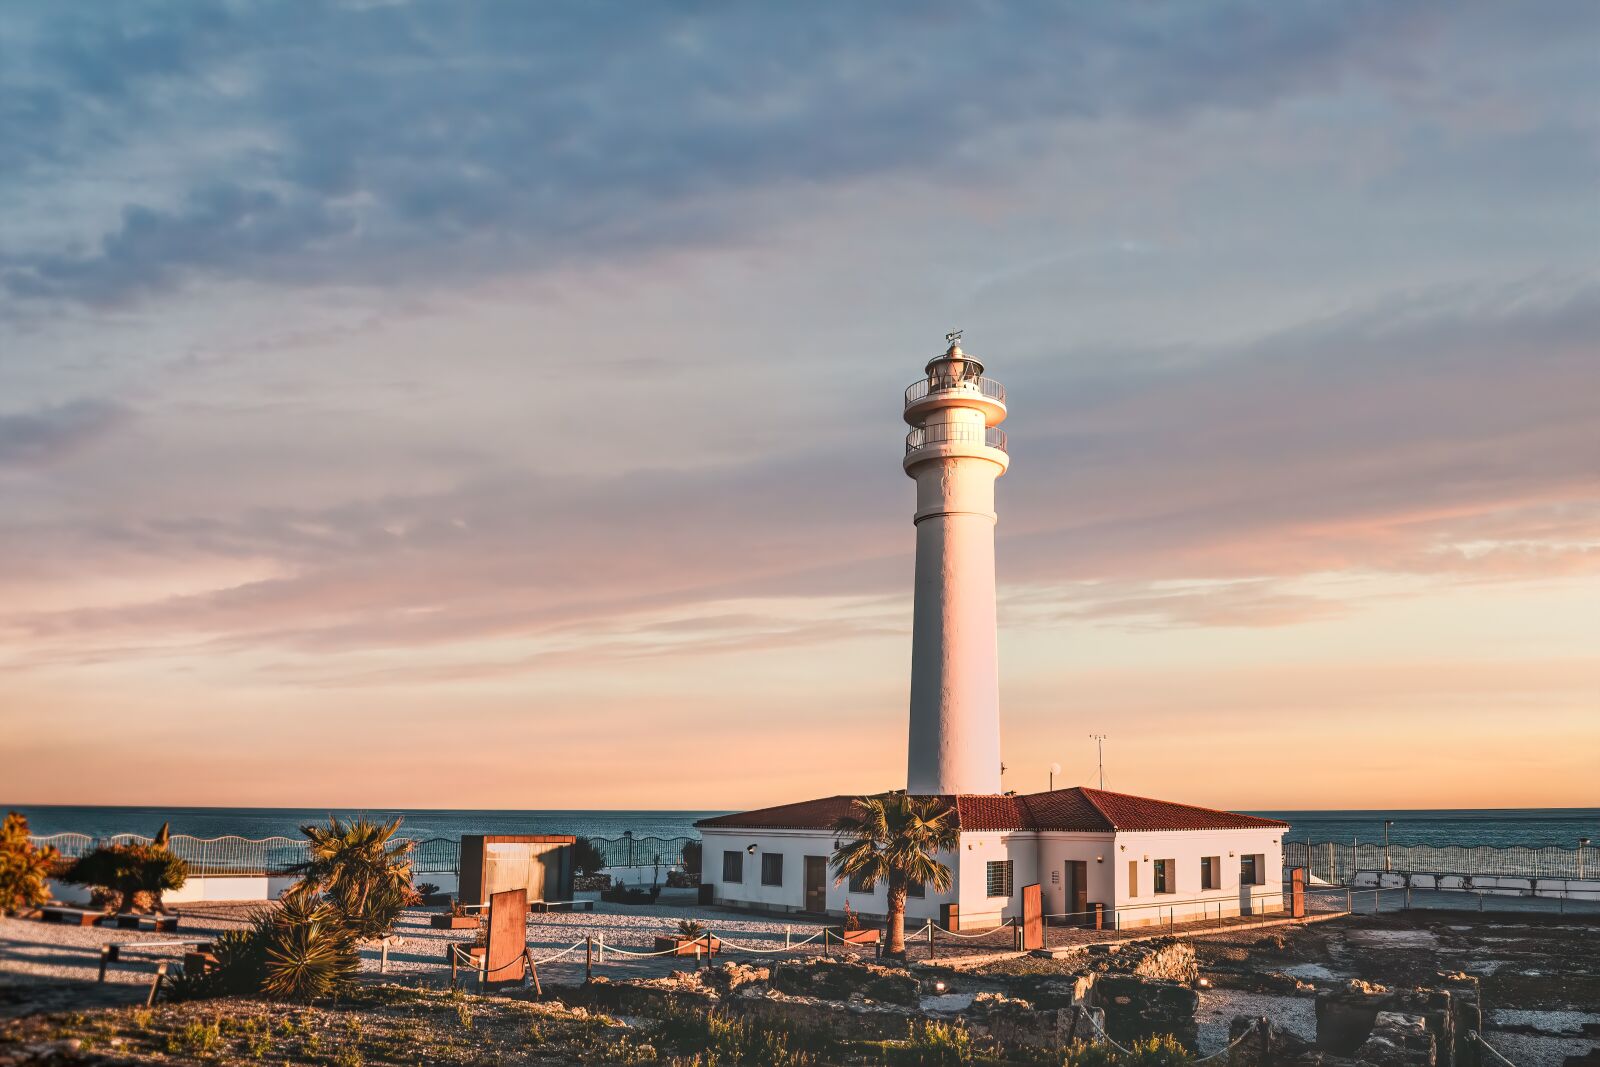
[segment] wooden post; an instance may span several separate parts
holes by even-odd
[[[524,959],[535,990],[536,996],[542,997],[542,989],[537,972],[536,965],[531,956],[531,951],[524,949]]]
[[[452,943],[450,950],[451,976],[451,985],[452,989],[456,988],[458,983],[459,948]]]
[[[113,952],[113,946],[109,943],[101,945],[98,979],[99,983],[105,983],[108,964],[114,957]]]
[[[169,966],[167,961],[160,961],[157,966],[157,970],[149,991],[146,1002],[146,1007],[153,1006],[156,1000],[159,990],[166,975]]]
[[[389,939],[386,936],[380,943],[380,974],[386,974],[388,967]]]
[[[598,935],[597,956],[597,962],[604,964],[604,936],[603,932]]]
[[[785,924],[785,951],[789,950],[791,946],[792,925]]]
[[[586,983],[592,981],[593,953],[593,935],[586,935],[585,954],[585,979]]]

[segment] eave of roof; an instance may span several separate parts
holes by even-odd
[[[956,808],[958,828],[967,831],[1147,832],[1287,828],[1287,822],[1083,787],[1072,787],[1033,794],[967,794],[943,798]],[[856,798],[848,794],[702,819],[695,824],[702,829],[753,829],[831,830],[840,817],[849,813]]]

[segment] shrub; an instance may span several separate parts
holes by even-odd
[[[167,1053],[192,1057],[209,1056],[218,1049],[222,1041],[219,1022],[213,1021],[208,1023],[199,1019],[191,1019],[180,1029],[168,1035],[166,1045]]]
[[[679,936],[683,938],[692,940],[702,937],[706,932],[704,926],[696,920],[686,919],[679,921],[677,925]]]
[[[787,1029],[754,1019],[743,1019],[717,1011],[698,1011],[690,1009],[673,1009],[662,1017],[653,1036],[655,1040],[698,1054],[693,1063],[725,1065],[759,1065],[763,1067],[799,1067],[813,1062],[812,1057],[797,1047],[796,1035]]]
[[[681,852],[685,871],[696,874],[700,873],[702,868],[703,846],[702,842],[698,840],[689,840],[684,843]]]
[[[165,848],[151,844],[131,843],[102,845],[71,863],[62,874],[63,881],[93,887],[114,894],[114,906],[117,911],[131,911],[141,907],[165,911],[161,898],[164,891],[181,888],[189,876],[186,862]]]
[[[965,1067],[973,1063],[974,1051],[972,1034],[963,1025],[929,1021],[912,1023],[906,1044],[890,1050],[890,1062],[905,1067]]]
[[[575,872],[581,875],[591,875],[596,873],[607,865],[605,854],[589,837],[578,836],[572,846],[572,857]]]
[[[425,898],[435,896],[441,892],[440,885],[429,882],[425,882],[416,884],[415,890],[418,895]]]
[[[1132,1041],[1127,1054],[1108,1044],[1077,1041],[1068,1049],[1063,1061],[1063,1067],[1182,1067],[1193,1062],[1190,1053],[1171,1034]]]
[[[347,931],[359,941],[385,937],[402,911],[420,899],[412,884],[411,855],[416,843],[393,838],[402,821],[400,817],[383,824],[360,818],[347,822],[331,816],[327,825],[307,825],[300,828],[308,839],[311,859],[293,869],[303,876],[300,884],[333,906]]]
[[[9,812],[0,825],[0,914],[13,914],[22,909],[42,904],[51,899],[46,880],[54,872],[60,857],[56,849],[50,846],[38,847],[32,843],[26,818],[18,812]]]

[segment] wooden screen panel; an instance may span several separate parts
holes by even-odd
[[[1042,890],[1039,882],[1023,886],[1022,895],[1023,916],[1022,927],[1022,950],[1029,951],[1044,948],[1044,932],[1042,902]]]
[[[521,888],[493,894],[490,899],[486,955],[487,983],[494,985],[522,981],[525,973],[527,906],[528,895],[526,889]]]

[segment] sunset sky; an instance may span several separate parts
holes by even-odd
[[[1600,4],[1263,3],[1191,4],[381,4],[13,4],[0,18],[0,803],[729,808],[904,785],[914,487],[901,471],[901,393],[954,327],[1010,393],[1011,471],[998,483],[1001,689],[1007,789],[1093,782],[1093,732],[1106,733],[1109,788],[1240,809],[1600,805]]]

